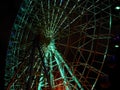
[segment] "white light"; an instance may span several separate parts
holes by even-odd
[[[120,10],[120,6],[116,6],[115,8],[116,10]]]
[[[115,48],[118,48],[119,46],[120,45],[115,45]]]

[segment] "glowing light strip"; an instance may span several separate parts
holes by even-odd
[[[62,62],[59,61],[57,56],[56,56],[54,52],[55,48],[54,41],[52,41],[48,46],[47,50],[50,50],[51,54],[52,55],[55,55],[54,56],[54,57],[58,66],[58,67],[60,71],[60,73],[62,77],[64,80],[64,85],[66,88],[66,90],[70,90],[70,87],[67,86],[67,81],[66,83],[67,80],[64,70],[62,63]],[[53,57],[51,56],[51,58]],[[52,62],[51,61],[51,63],[52,63]],[[52,81],[53,81],[53,80],[52,79]]]
[[[50,64],[49,62],[50,68],[50,78],[51,86],[53,87],[55,85],[54,80],[54,76],[52,72],[53,72],[53,64],[52,66],[53,62],[52,64],[53,57],[52,59],[52,53],[49,54],[50,58]]]
[[[63,24],[67,20],[69,14],[71,14],[73,12],[74,9],[81,6],[81,4],[80,5],[76,6],[76,4],[72,7],[72,9],[68,12],[68,14],[63,18],[63,21],[61,21],[60,25],[58,25],[59,24],[61,18],[59,18],[58,22],[57,22],[56,27],[54,28],[55,30],[57,29],[58,30]],[[69,23],[69,24],[67,24],[67,26],[65,28],[63,27],[62,28],[64,28],[64,29],[62,29],[63,30],[69,26],[69,24],[72,24],[74,21],[77,20],[78,17],[80,17],[83,13],[76,17],[74,20]],[[79,2],[79,0],[78,1],[77,3]],[[59,26],[59,27],[58,26]],[[58,28],[57,27],[58,27]],[[55,33],[56,33],[56,32]]]
[[[59,8],[57,10],[57,14],[58,12],[57,16],[55,12],[55,20],[53,22],[52,30],[53,30],[55,34],[56,30],[53,28],[58,25],[56,23],[59,18],[60,10],[61,5],[62,7],[63,0],[61,0],[59,6],[58,4]],[[67,2],[65,6],[66,7],[68,6],[66,5],[70,2]],[[63,11],[62,14],[60,15],[63,15]],[[68,1],[69,1],[70,0],[68,0]]]
[[[53,30],[56,31],[55,34],[57,31],[56,31],[56,27],[58,27],[58,24],[63,16],[64,13],[64,11],[61,12],[60,14],[61,14],[59,17],[56,14],[55,21],[53,22],[54,26],[53,26]],[[64,10],[66,9],[69,3],[70,0],[67,0],[66,4],[65,4]],[[58,11],[60,11],[58,10]],[[59,12],[58,13],[59,13]]]
[[[85,12],[84,8],[82,12],[81,10],[81,14],[80,14],[71,21],[70,23],[66,25],[67,26],[63,28],[63,30],[67,28],[68,26],[69,28],[69,25],[76,21],[76,20],[82,16]],[[69,14],[71,14],[70,12]],[[87,5],[87,4],[86,3],[86,5]],[[91,4],[91,6],[92,6],[92,5]]]
[[[65,62],[61,55],[59,53],[56,49],[54,45],[54,43],[49,44],[51,45],[51,49],[53,54],[54,54],[54,57],[58,65],[61,75],[65,81],[66,84],[67,78],[66,80],[65,73],[63,72],[64,70],[62,66],[61,65],[63,62],[65,66],[68,71],[77,84],[79,87],[80,88],[82,89],[80,90],[84,90],[83,89],[76,77],[74,76],[72,72],[68,66]],[[69,90],[69,87],[65,87],[68,89]],[[58,59],[59,59],[59,60],[58,61]]]
[[[70,90],[70,88],[67,86],[67,79],[66,79],[66,76],[64,72],[64,70],[62,66],[62,63],[58,59],[58,57],[55,55],[55,59],[57,63],[60,71],[60,73],[63,79],[64,79],[64,85],[66,87],[66,90]],[[55,53],[54,53],[55,54]]]
[[[48,19],[47,17],[48,21],[47,19],[48,23],[48,28],[46,32],[50,30],[50,0],[48,0],[48,11],[47,9],[48,17],[47,15]]]
[[[54,23],[53,23],[55,19],[54,16],[55,16],[54,12],[55,14],[55,8],[51,8],[54,10],[52,10],[52,14],[50,24],[50,30],[53,30],[54,33],[53,27]],[[54,0],[54,3],[53,7],[56,7],[56,0]]]
[[[54,51],[57,56],[58,58],[59,56],[59,58],[64,64],[66,68],[70,74],[77,84],[81,90],[84,90],[77,79],[73,74],[72,72],[64,60],[60,54],[56,49],[55,51]]]
[[[68,15],[67,15],[62,18],[64,12],[66,12],[64,10],[66,9],[69,2],[68,1],[66,6],[65,6],[63,11],[62,12],[61,16],[59,17],[57,22],[56,23],[56,27],[54,27],[54,30],[58,29],[57,30],[63,25],[63,23],[67,20],[69,13],[70,15],[76,6],[76,4],[74,5],[68,13]],[[62,19],[63,19],[61,22],[61,24],[60,21]],[[55,34],[57,32],[56,30]],[[59,24],[60,22],[60,25],[57,24]],[[57,29],[57,27],[58,27],[58,28]]]
[[[44,20],[43,21],[45,25],[45,29],[47,29],[47,25],[46,20],[47,22],[45,15],[44,7],[43,6],[43,2],[41,0],[41,5],[42,11],[44,16],[43,17]]]

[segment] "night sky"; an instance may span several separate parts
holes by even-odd
[[[4,78],[3,80],[4,76],[4,70],[5,62],[6,54],[7,50],[8,42],[10,35],[11,28],[13,24],[14,20],[18,10],[18,8],[20,4],[20,0],[1,0],[0,3],[0,90],[5,90],[3,89],[4,87]]]
[[[5,90],[3,89],[4,85],[4,80],[3,78],[4,74],[4,70],[5,62],[6,54],[7,50],[8,42],[10,35],[11,28],[13,24],[14,20],[18,10],[20,3],[23,0],[2,0],[4,1],[0,1],[0,90]],[[106,67],[105,72],[109,74],[110,82],[111,84],[108,89],[100,89],[103,90],[117,90],[119,89],[119,83],[120,77],[119,77],[120,75],[119,73],[120,69],[119,70],[120,61],[119,63],[120,58],[120,54],[119,56],[120,50],[120,48],[114,48],[114,46],[117,42],[120,46],[120,19],[116,20],[114,20],[113,25],[114,25],[112,29],[114,29],[113,34],[115,35],[111,40],[110,49],[109,51],[112,55],[113,53],[113,58],[115,58],[115,66],[112,68],[109,67],[110,64],[112,64],[107,62],[105,63]],[[119,39],[115,40],[116,36],[119,36]],[[116,10],[115,13],[116,14],[120,15]],[[118,89],[114,89],[117,88],[118,88]],[[119,11],[120,13],[120,10]]]

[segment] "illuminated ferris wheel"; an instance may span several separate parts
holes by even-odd
[[[102,68],[106,59],[107,55],[109,41],[110,37],[111,29],[111,24],[112,20],[110,7],[111,8],[110,0],[105,0],[102,2],[99,0],[23,0],[23,2],[18,13],[13,26],[9,43],[7,57],[6,61],[5,80],[6,81],[5,86],[7,90],[95,90],[95,86],[100,76],[104,76],[104,73],[102,72]]]

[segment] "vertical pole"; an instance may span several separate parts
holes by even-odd
[[[47,79],[49,87],[49,90],[52,90],[52,85],[51,87],[50,79],[48,73],[49,70],[47,70],[45,64],[43,60],[44,60],[43,55],[42,57],[41,51],[39,45],[37,47],[39,51],[39,54],[41,58],[41,60],[44,70],[45,73],[44,74]]]
[[[40,36],[39,35],[35,38],[34,43],[35,43],[37,48],[39,52],[39,55],[41,59],[42,65],[44,70],[44,74],[47,79],[48,84],[49,88],[49,90],[52,90],[52,87],[50,82],[50,78],[48,74],[48,71],[50,70],[47,70],[44,62],[44,56],[43,58],[44,53],[42,51],[40,47],[40,37],[39,39]]]

